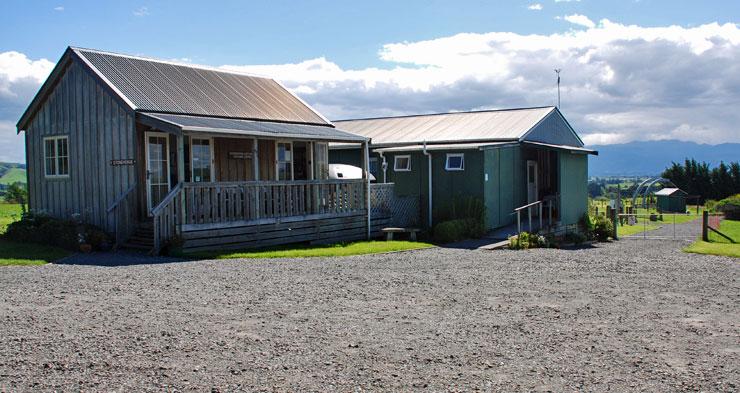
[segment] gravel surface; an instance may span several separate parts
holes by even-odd
[[[0,391],[60,390],[171,391],[228,391],[251,390],[306,391],[412,390],[457,391],[735,391],[740,389],[740,266],[737,259],[680,253],[686,242],[627,240],[576,250],[493,251],[431,249],[382,255],[324,259],[202,261],[120,266],[55,265],[0,268]]]

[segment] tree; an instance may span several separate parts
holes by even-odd
[[[21,205],[22,212],[25,213],[26,211],[26,205],[28,197],[27,190],[24,183],[17,182],[10,185],[6,191],[5,196],[6,202],[11,203],[16,203]]]
[[[662,177],[669,179],[678,187],[684,190],[690,195],[699,195],[701,204],[708,199],[719,200],[735,194],[740,193],[740,163],[734,161],[728,165],[722,162],[714,168],[710,168],[709,164],[704,162],[700,163],[693,159],[686,159],[683,165],[673,162],[670,167],[666,168],[663,173]]]

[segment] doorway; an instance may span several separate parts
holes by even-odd
[[[308,142],[293,142],[294,154],[294,180],[309,180],[311,176],[309,172],[310,170]]]
[[[169,139],[167,133],[155,132],[146,132],[145,135],[146,142],[145,146],[146,162],[147,203],[148,212],[158,205],[167,195],[170,189],[169,146]]]

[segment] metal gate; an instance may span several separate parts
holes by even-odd
[[[701,238],[702,232],[702,217],[694,215],[667,213],[630,213],[628,214],[618,214],[618,218],[619,224],[617,228],[617,235],[619,239],[667,240],[688,241],[693,241]]]

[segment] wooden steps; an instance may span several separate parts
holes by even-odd
[[[128,240],[123,244],[123,248],[147,251],[151,251],[154,246],[154,236],[153,223],[150,221],[139,223],[139,224],[134,232]]]

